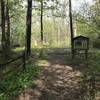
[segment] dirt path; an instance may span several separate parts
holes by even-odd
[[[81,79],[80,77],[82,73],[77,69],[79,68],[73,68],[72,66],[68,66],[67,63],[66,56],[62,55],[58,55],[54,54],[56,55],[52,54],[54,55],[49,55],[49,58],[46,60],[40,60],[39,62],[40,66],[43,66],[43,70],[40,76],[35,82],[36,86],[37,85],[35,89],[30,89],[25,91],[27,91],[25,95],[24,93],[24,97],[22,96],[20,96],[20,100],[81,100],[80,97],[81,93],[80,88],[80,83]]]

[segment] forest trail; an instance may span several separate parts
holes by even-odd
[[[39,79],[35,80],[36,87],[37,88],[33,89],[26,90],[26,94],[24,94],[24,97],[22,96],[21,95],[19,100],[81,100],[80,98],[81,92],[80,85],[82,72],[76,68],[75,68],[72,66],[67,65],[67,59],[65,55],[60,55],[52,54],[47,57],[49,58],[45,60],[41,60],[39,61],[39,65],[43,67],[43,69],[41,75],[37,78]]]

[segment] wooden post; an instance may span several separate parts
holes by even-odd
[[[88,58],[88,50],[85,50],[85,57],[87,61]]]
[[[26,55],[25,51],[22,55],[23,65],[23,70],[26,70]]]

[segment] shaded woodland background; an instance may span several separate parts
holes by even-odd
[[[45,79],[40,80],[47,84],[46,88],[49,86],[57,85],[53,87],[56,89],[50,88],[55,91],[60,88],[66,89],[70,87],[66,82],[72,82],[73,84],[72,90],[67,93],[64,100],[72,93],[73,96],[67,100],[73,100],[76,96],[77,100],[98,100],[100,98],[94,99],[100,95],[100,37],[100,0],[91,0],[91,2],[86,1],[74,0],[0,0],[0,100],[13,100],[22,94],[27,94],[27,89],[33,89],[31,92],[39,85],[34,82],[39,78],[41,79],[41,74]],[[72,61],[71,57],[73,46],[72,39],[75,37],[80,35],[85,36],[90,38],[89,50],[88,59],[84,59],[84,54],[79,51],[80,55],[77,55],[76,58]],[[42,95],[39,100],[48,100],[47,95],[49,98],[48,92],[44,90]],[[79,86],[82,82],[80,89],[84,92],[79,95],[85,98],[79,97],[77,90],[73,91],[76,87],[75,85]],[[52,76],[60,77],[58,81],[59,84],[56,84],[57,78],[54,80],[54,84],[49,85],[53,78]],[[51,100],[55,100],[55,93],[54,98],[50,95]],[[58,75],[59,72],[63,73],[64,79],[60,74]],[[63,95],[58,91],[59,96],[56,98]],[[73,83],[77,81],[81,83],[75,84]],[[65,82],[65,80],[66,78],[70,79]],[[77,80],[77,74],[79,79]],[[63,92],[63,89],[59,90]],[[62,82],[64,85],[61,86]],[[76,79],[73,81],[72,79]],[[66,88],[66,84],[68,87]]]
[[[44,43],[46,46],[55,47],[70,47],[70,29],[69,10],[69,5],[68,0],[62,0],[64,1],[56,0],[51,0],[53,1],[48,0],[44,0],[43,3],[43,39]],[[94,3],[92,4],[91,5],[85,2],[84,4],[84,2],[79,6],[78,10],[74,8],[73,9],[73,22],[74,34],[75,36],[82,35],[90,37],[92,42],[91,43],[94,47],[99,48],[99,43],[100,43],[99,39],[100,31],[99,26],[100,21],[99,14],[100,9],[98,0],[96,1],[94,0]],[[22,47],[25,45],[26,27],[26,21],[27,6],[27,2],[22,0],[17,0],[19,1],[8,1],[8,3],[6,3],[6,10],[8,7],[8,11],[6,11],[6,23],[5,22],[6,31],[8,31],[4,34],[7,35],[8,39],[6,40],[9,46],[12,47],[15,45]],[[39,1],[34,0],[33,2],[32,9],[32,34],[31,38],[32,44],[31,42],[32,47],[38,47],[41,43],[40,44],[41,38],[41,2]],[[4,33],[1,32],[1,44],[3,39],[3,37],[2,37]],[[9,40],[10,43],[8,43]],[[6,0],[5,2],[7,2]],[[78,3],[77,1],[76,3]],[[7,21],[8,19],[8,22]],[[8,23],[8,26],[7,24]],[[1,47],[2,49],[2,46]]]

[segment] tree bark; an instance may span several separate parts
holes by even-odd
[[[1,25],[2,35],[2,39],[1,43],[2,47],[2,56],[4,60],[6,57],[6,49],[8,48],[5,48],[5,43],[6,45],[5,41],[6,43],[5,30],[5,1],[3,0],[1,0]]]
[[[71,47],[72,57],[73,59],[74,54],[73,41],[73,36],[74,38],[73,31],[73,26],[72,13],[72,4],[71,0],[69,0],[69,10],[70,22],[70,26],[71,38]]]
[[[6,26],[7,30],[6,28],[6,34],[5,32],[6,36],[6,43],[7,51],[7,55],[9,58],[10,50],[10,22],[9,11],[9,7],[8,0],[7,0],[6,9],[6,22],[7,28]]]
[[[26,24],[26,52],[29,56],[31,53],[31,31],[32,17],[32,0],[29,0],[27,1],[28,5],[27,11]]]
[[[43,0],[41,0],[41,44],[43,44]]]

